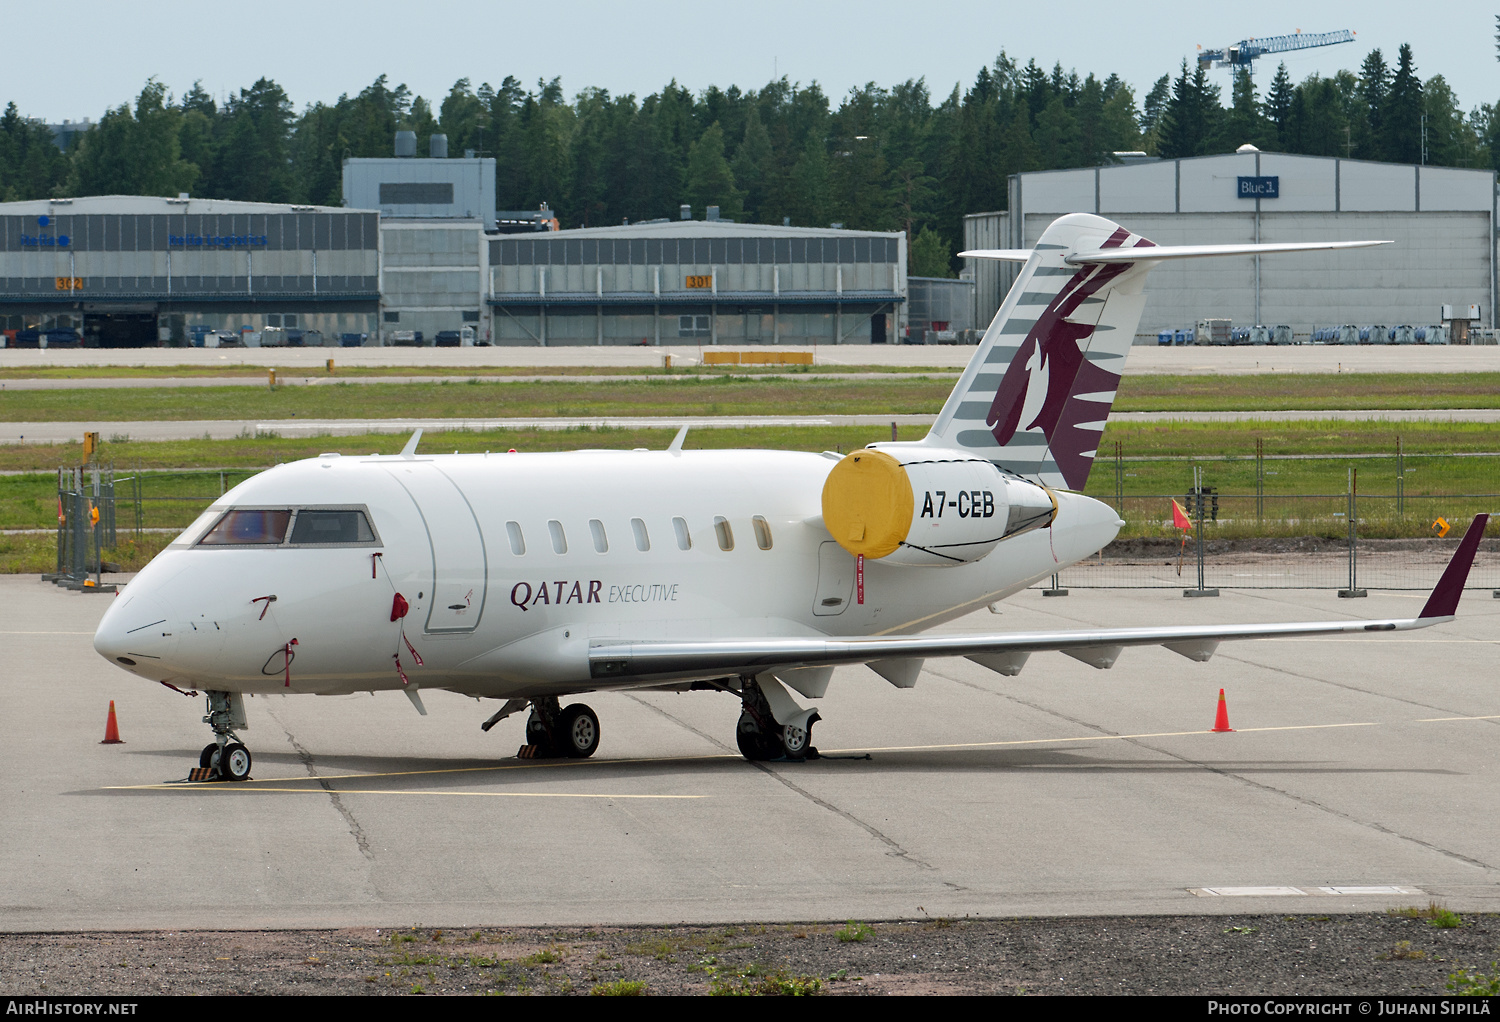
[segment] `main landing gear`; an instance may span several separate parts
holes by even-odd
[[[795,761],[818,758],[817,750],[811,744],[811,728],[820,718],[816,712],[811,713],[803,723],[777,724],[768,701],[761,687],[753,677],[741,678],[742,711],[736,727],[736,739],[739,750],[747,760],[760,761],[783,759]]]
[[[207,691],[208,711],[202,722],[209,724],[216,740],[204,748],[200,755],[199,769],[192,772],[191,779],[196,781],[209,780],[242,781],[249,779],[252,762],[251,754],[232,729],[236,726],[246,726],[241,694],[216,691]]]
[[[573,704],[561,709],[555,696],[531,699],[531,713],[526,726],[527,744],[534,750],[531,754],[533,758],[589,758],[597,750],[600,737],[600,726],[596,713],[585,704]]]

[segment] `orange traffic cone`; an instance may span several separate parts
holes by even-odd
[[[105,737],[100,744],[124,744],[119,735],[114,701],[110,700]]]
[[[1229,725],[1224,688],[1221,687],[1215,722],[1211,732],[1216,733],[1232,732],[1234,730]]]

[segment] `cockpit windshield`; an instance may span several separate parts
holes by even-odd
[[[220,545],[254,545],[279,544],[283,542],[293,514],[287,510],[238,509],[228,511],[220,521],[199,541],[199,545],[211,546]]]
[[[363,512],[355,510],[324,510],[302,509],[297,512],[291,535],[291,544],[330,544],[373,543],[375,538]]]
[[[366,510],[344,506],[333,508],[237,508],[226,511],[198,542],[197,546],[316,546],[379,545],[379,540],[371,526]]]

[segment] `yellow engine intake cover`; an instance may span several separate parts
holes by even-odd
[[[896,550],[909,533],[914,511],[913,489],[905,469],[896,459],[885,453],[867,449],[848,454],[829,473],[822,494],[822,508],[825,527],[842,548],[851,553],[873,559],[885,556]]]

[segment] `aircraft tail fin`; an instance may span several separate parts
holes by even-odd
[[[1107,263],[1070,264],[1067,260],[1078,253],[1153,246],[1151,242],[1103,218],[1087,214],[1072,214],[1056,220],[1040,237],[924,443],[972,451],[1012,471],[1055,488],[1083,489],[1144,304],[1142,284],[1151,264]],[[977,256],[1015,260],[1019,253],[1006,250]]]
[[[1389,242],[1342,242],[1235,245],[1159,246],[1107,219],[1089,214],[1068,214],[1051,223],[1032,250],[967,251],[964,256],[1025,262],[965,371],[922,444],[970,451],[1011,471],[1054,488],[1081,490],[1086,483],[1144,306],[1143,284],[1148,273],[1159,261],[1184,258],[1361,247]]]

